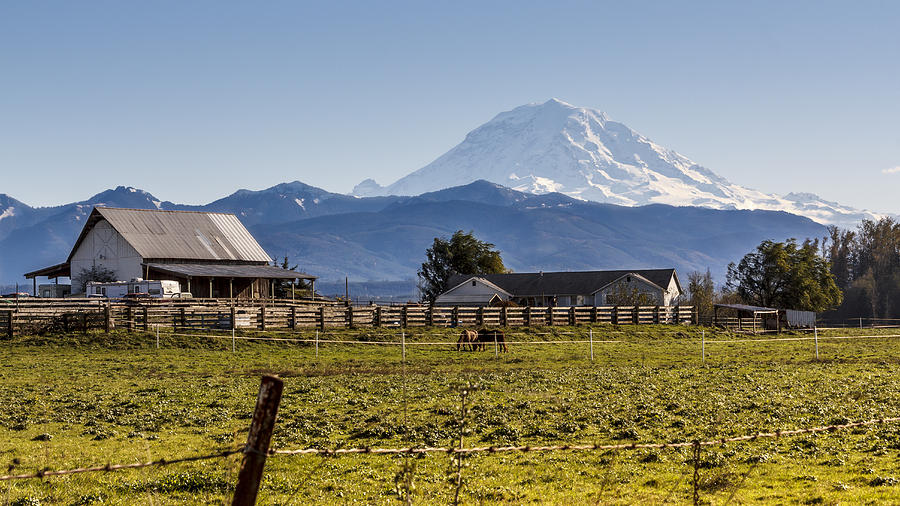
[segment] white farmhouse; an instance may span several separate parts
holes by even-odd
[[[683,293],[675,269],[640,269],[631,270],[519,273],[479,275],[454,275],[448,284],[450,288],[436,299],[435,305],[488,305],[502,301],[510,301],[523,306],[596,306],[618,304],[624,295],[639,295],[656,305],[676,305]]]

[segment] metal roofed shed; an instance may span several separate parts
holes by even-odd
[[[271,259],[234,214],[187,211],[167,211],[95,207],[91,213],[68,258],[70,263],[79,246],[98,222],[105,220],[142,258],[208,260],[226,260],[268,263]]]
[[[301,280],[315,281],[316,276],[270,266],[271,259],[235,215],[211,212],[126,209],[96,207],[92,211],[64,263],[27,273],[26,277],[36,280],[38,276],[57,278],[62,276],[77,277],[81,272],[98,270],[107,271],[117,280],[126,281],[135,279],[180,281],[182,287],[197,297],[266,298],[273,296],[278,282]]]
[[[256,278],[261,277],[273,279],[294,279],[315,280],[316,276],[268,265],[240,265],[192,263],[176,264],[167,264],[149,263],[144,265],[152,270],[193,277],[219,277],[242,278]]]
[[[738,314],[735,323],[734,318],[726,318],[721,321],[724,326],[729,327],[736,323],[736,329],[739,331],[744,331],[744,326],[748,323],[753,333],[755,333],[759,330],[768,331],[774,330],[780,333],[781,327],[780,311],[778,309],[758,306],[754,306],[742,304],[714,304],[714,317],[713,322],[715,326],[719,326],[720,322],[719,313],[720,309],[735,311]],[[745,322],[749,318],[751,322]]]

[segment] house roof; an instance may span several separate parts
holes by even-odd
[[[448,281],[448,286],[456,286],[473,277],[481,278],[501,288],[505,291],[518,297],[549,295],[584,295],[591,294],[628,274],[635,274],[664,289],[669,285],[670,281],[674,275],[679,291],[683,291],[674,269],[635,269],[629,270],[562,272],[522,273],[476,275],[455,275]]]
[[[247,278],[286,279],[317,279],[316,277],[304,273],[268,265],[242,265],[193,263],[179,264],[145,263],[144,266],[158,271],[185,277]]]
[[[68,263],[88,233],[100,220],[105,220],[145,259],[175,259],[221,261],[267,262],[271,259],[234,214],[204,212],[148,210],[95,207],[89,217],[68,258]]]
[[[459,282],[455,284],[451,284],[452,287],[445,291],[444,293],[448,293],[451,292],[467,282],[474,277],[476,277],[480,279],[482,283],[489,287],[505,294],[509,296],[513,295],[497,285],[487,280],[482,276],[458,276]],[[451,282],[452,280],[458,278],[451,278]]]
[[[717,308],[725,308],[754,313],[769,313],[778,312],[778,309],[758,306],[754,306],[742,304],[715,304],[714,306]]]

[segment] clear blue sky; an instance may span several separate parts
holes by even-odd
[[[138,186],[161,198],[186,203],[205,203],[240,188],[259,189],[295,179],[333,191],[346,192],[367,176],[386,184],[424,165],[461,141],[466,133],[503,110],[553,97],[604,111],[661,144],[681,152],[736,183],[770,192],[809,191],[852,206],[899,213],[900,158],[900,2],[675,2],[228,2],[195,0],[172,2],[2,2],[0,14],[0,191],[36,206],[80,200],[114,185]]]

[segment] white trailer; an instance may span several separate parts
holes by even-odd
[[[112,299],[123,298],[129,294],[146,294],[151,298],[177,298],[182,296],[180,284],[178,281],[166,280],[151,280],[135,279],[131,281],[99,282],[89,282],[86,287],[87,297],[106,297]]]

